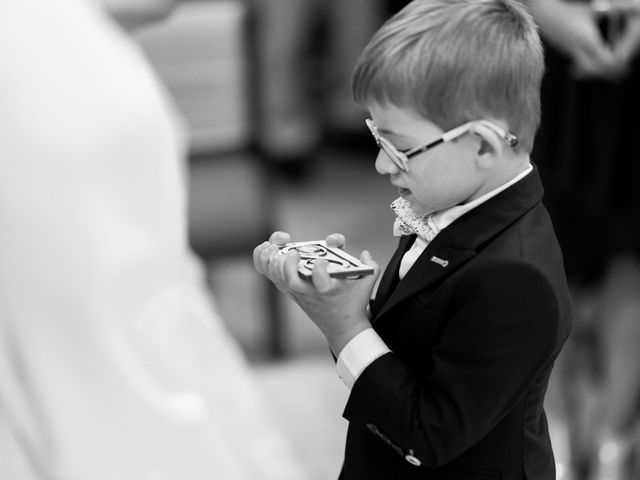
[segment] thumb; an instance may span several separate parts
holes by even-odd
[[[360,256],[360,260],[361,262],[371,266],[378,266],[378,265],[373,259],[369,251],[367,250],[363,250]]]
[[[372,256],[368,250],[363,250],[360,256],[360,261],[365,264],[374,268],[374,272],[373,277],[375,280],[379,274],[380,270],[379,264],[373,260]]]

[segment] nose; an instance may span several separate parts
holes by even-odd
[[[399,173],[399,169],[398,168],[384,151],[381,149],[378,153],[375,163],[375,167],[377,172],[382,175],[393,175]]]

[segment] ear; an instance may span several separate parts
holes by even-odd
[[[476,155],[480,166],[488,167],[488,166],[492,165],[496,158],[500,157],[504,154],[505,144],[495,131],[479,122],[471,128],[471,133],[481,141]]]

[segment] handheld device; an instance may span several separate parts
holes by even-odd
[[[340,278],[356,278],[374,273],[373,267],[365,264],[356,258],[348,254],[343,250],[339,248],[327,246],[325,241],[321,240],[317,241],[291,242],[284,245],[279,248],[279,254],[285,254],[291,251],[297,251],[300,255],[300,260],[298,268],[301,277],[306,278],[310,278],[312,273],[313,265],[317,259],[322,258],[328,262],[328,272],[331,277]]]

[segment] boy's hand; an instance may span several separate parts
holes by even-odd
[[[366,310],[376,280],[379,274],[379,266],[372,259],[367,251],[363,252],[359,260],[375,268],[375,274],[355,279],[338,279],[329,276],[326,260],[317,260],[314,265],[311,281],[301,278],[298,272],[299,252],[293,251],[283,255],[279,253],[278,247],[291,241],[290,234],[283,232],[275,232],[268,241],[255,248],[253,256],[256,270],[266,276],[284,293],[297,303],[321,331],[328,341],[332,351],[338,355],[344,346],[356,335],[370,326]],[[340,233],[327,236],[326,241],[329,246],[343,248],[345,243],[344,238]]]

